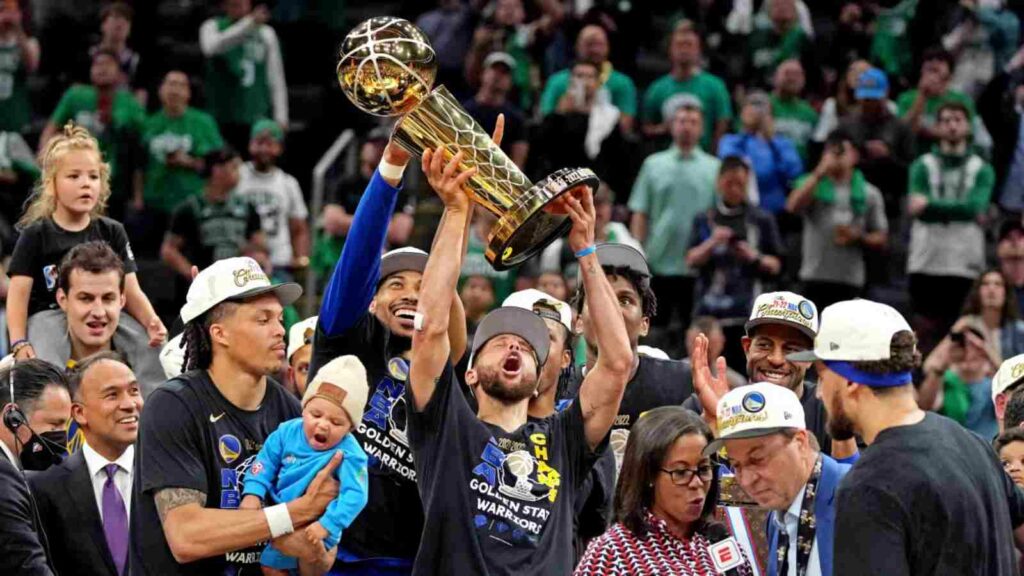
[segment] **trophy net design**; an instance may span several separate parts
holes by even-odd
[[[485,257],[497,271],[521,264],[570,229],[572,223],[566,215],[549,212],[544,209],[563,194],[580,185],[597,186],[598,178],[591,170],[584,168],[562,168],[536,184],[532,183],[491,138],[488,133],[460,105],[444,86],[431,89],[436,75],[437,58],[424,33],[406,20],[390,17],[374,17],[358,25],[343,41],[337,71],[339,83],[348,98],[361,110],[379,116],[403,116],[395,127],[394,140],[413,155],[422,155],[424,150],[446,145],[445,161],[461,150],[464,155],[459,171],[477,168],[477,174],[466,183],[472,199],[499,218],[489,233]]]

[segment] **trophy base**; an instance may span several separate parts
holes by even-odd
[[[544,208],[563,194],[578,186],[585,185],[596,191],[600,179],[592,170],[585,168],[565,168],[555,172],[536,184],[518,198],[518,202],[501,216],[490,232],[485,257],[495,270],[506,270],[519,265],[540,252],[556,239],[566,233],[573,225],[567,215],[547,213]]]

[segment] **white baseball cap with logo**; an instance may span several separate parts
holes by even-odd
[[[703,450],[704,454],[709,455],[718,451],[726,440],[759,437],[769,435],[787,429],[806,429],[805,414],[799,399],[794,392],[782,386],[765,382],[760,382],[732,389],[719,400],[717,409],[718,437]]]
[[[572,333],[572,311],[570,306],[565,302],[536,289],[531,288],[512,293],[502,302],[502,307],[517,307],[536,312],[535,306],[539,304],[552,308],[558,317],[550,316],[551,320],[556,320]],[[549,318],[547,314],[537,313],[544,318]]]
[[[786,291],[763,293],[756,298],[749,318],[744,327],[748,335],[754,327],[766,324],[780,324],[794,327],[812,339],[816,338],[819,328],[819,317],[817,308],[814,303],[801,295]]]
[[[258,263],[250,257],[235,257],[218,260],[203,270],[193,279],[188,291],[185,304],[180,311],[183,323],[187,324],[224,301],[241,301],[268,293],[275,293],[283,306],[290,305],[302,295],[302,287],[295,283],[272,284]]]
[[[318,316],[314,316],[296,323],[289,329],[286,359],[290,362],[293,355],[303,346],[312,344],[317,324]]]
[[[1006,360],[1001,364],[992,382],[991,390],[993,401],[995,401],[996,397],[1006,391],[1010,388],[1021,383],[1024,379],[1024,353]]]
[[[823,361],[829,369],[854,382],[873,387],[888,387],[904,385],[913,382],[910,370],[889,374],[870,374],[857,369],[852,363],[881,361],[890,359],[892,338],[897,333],[912,330],[904,317],[891,306],[864,299],[855,299],[836,303],[826,308],[821,314],[821,326],[812,350],[789,354],[786,358],[792,361]]]

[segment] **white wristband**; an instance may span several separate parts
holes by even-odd
[[[294,527],[286,504],[278,504],[263,509],[266,518],[270,529],[272,539],[294,532]]]
[[[386,179],[393,180],[401,180],[404,173],[405,165],[398,166],[390,163],[386,160],[382,159],[378,168],[380,175]]]

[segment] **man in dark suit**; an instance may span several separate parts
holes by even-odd
[[[60,370],[41,360],[34,359],[18,363],[14,369],[10,368],[0,370],[0,401],[3,405],[0,429],[0,552],[0,574],[17,574],[21,576],[51,576],[56,573],[36,505],[23,474],[23,457],[45,452],[39,434],[63,429],[71,408],[66,379]]]
[[[851,468],[818,451],[811,432],[806,429],[804,410],[799,398],[788,388],[765,382],[738,387],[724,395],[718,403],[717,420],[720,438],[705,448],[705,454],[711,454],[724,445],[739,485],[762,507],[771,510],[767,521],[768,559],[768,574],[772,576],[793,576],[804,573],[826,576],[832,575],[835,516],[835,498],[839,482]]]
[[[81,361],[71,378],[72,414],[84,438],[82,447],[61,464],[32,477],[30,484],[37,500],[44,529],[49,536],[57,573],[87,576],[121,576],[127,573],[128,527],[134,458],[134,448],[143,401],[139,384],[133,372],[115,352],[100,352]]]

